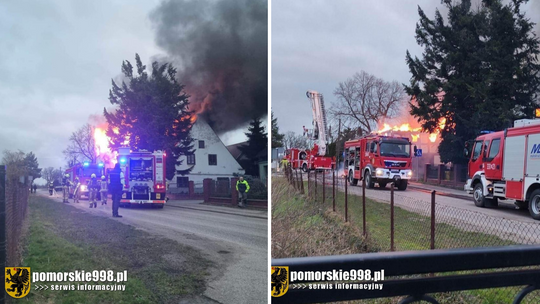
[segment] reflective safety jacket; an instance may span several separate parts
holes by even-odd
[[[236,184],[236,190],[242,193],[247,193],[249,191],[250,187],[247,181],[245,180],[242,181],[238,180]]]

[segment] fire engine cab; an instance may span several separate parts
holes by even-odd
[[[73,184],[75,182],[75,178],[79,178],[80,185],[78,186],[81,188],[76,190],[80,191],[80,197],[83,198],[84,197],[89,198],[88,184],[91,178],[91,174],[95,174],[97,179],[100,180],[101,176],[105,175],[104,163],[93,163],[86,161],[81,164],[78,164],[66,170],[65,172],[70,175],[70,180]],[[74,196],[75,187],[70,187],[70,198]],[[99,194],[98,195],[98,199],[100,199]]]
[[[118,161],[122,172],[121,180],[123,187],[123,191],[120,203],[121,206],[128,206],[132,204],[150,204],[155,207],[162,209],[166,201],[166,171],[165,160],[166,154],[162,151],[151,152],[144,150],[140,150],[136,152],[131,152],[129,148],[120,148],[118,152]]]
[[[382,189],[390,182],[394,182],[399,190],[406,190],[409,180],[412,176],[411,164],[412,164],[411,144],[409,138],[403,137],[384,136],[373,134],[361,138],[345,142],[345,174],[348,178],[350,185],[357,185],[358,181],[364,178],[366,183],[366,188],[373,188],[377,182]]]
[[[523,119],[514,122],[514,127],[502,131],[494,132],[478,136],[475,140],[470,153],[467,149],[464,154],[469,157],[468,168],[469,179],[464,187],[469,194],[473,194],[474,204],[479,207],[498,206],[498,199],[509,200],[514,200],[519,208],[528,208],[531,216],[536,220],[540,220],[540,120]]]

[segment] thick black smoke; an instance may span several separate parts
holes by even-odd
[[[267,117],[267,68],[268,64],[267,49],[268,28],[267,23],[267,0],[221,0],[217,1],[205,0],[170,0],[163,3],[149,15],[156,29],[156,43],[165,50],[170,58],[178,67],[180,81],[186,85],[186,91],[190,94],[191,110],[199,113],[211,123],[216,131],[221,133],[239,128],[255,117]]]

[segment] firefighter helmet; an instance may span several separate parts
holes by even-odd
[[[102,180],[105,180],[106,178],[103,174],[101,177]]]
[[[96,174],[91,174],[91,178],[96,178]]]
[[[65,177],[68,178],[69,178],[69,174],[65,174]]]

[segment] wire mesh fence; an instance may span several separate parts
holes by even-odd
[[[384,189],[366,189],[362,180],[357,186],[350,183],[346,177],[332,170],[303,172],[289,168],[285,174],[287,179],[298,191],[302,190],[299,184],[306,185],[306,195],[309,200],[330,208],[342,217],[344,221],[359,227],[375,251],[381,252],[394,250],[398,251],[501,246],[520,244],[540,244],[540,223],[514,220],[491,215],[484,212],[473,211],[437,202],[438,195],[433,191],[430,200],[412,198],[395,189],[391,191],[391,185],[387,185]],[[523,287],[508,287],[492,289],[435,294],[440,303],[512,303],[515,296]],[[540,290],[529,294],[521,303],[540,303]],[[361,303],[397,303],[399,298],[366,300]],[[371,192],[368,198],[364,192]]]
[[[23,229],[23,223],[27,213],[28,201],[30,193],[30,181],[28,177],[22,176],[11,176],[6,174],[5,167],[0,164],[0,179],[3,179],[5,187],[0,185],[0,195],[4,200],[0,199],[0,203],[4,204],[5,208],[5,236],[6,240],[5,245],[5,262],[8,267],[21,265],[22,245],[21,240]]]

